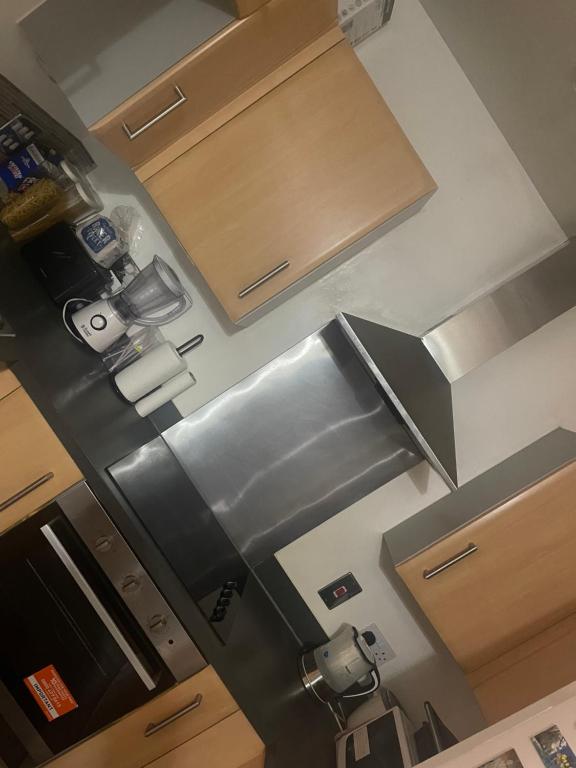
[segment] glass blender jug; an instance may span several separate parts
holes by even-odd
[[[158,256],[154,256],[153,261],[140,272],[128,286],[108,300],[111,307],[125,325],[125,329],[134,324],[143,326],[162,325],[177,318],[190,307],[191,301],[174,271]],[[166,308],[165,313],[157,314]]]
[[[72,314],[71,321],[76,335],[98,352],[102,352],[123,335],[132,325],[149,326],[158,326],[168,323],[180,316],[191,307],[192,301],[174,271],[158,256],[154,256],[153,261],[138,274],[128,286],[113,296],[90,303]]]

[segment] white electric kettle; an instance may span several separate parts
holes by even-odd
[[[380,679],[375,658],[371,648],[375,641],[374,635],[370,631],[360,634],[356,628],[349,624],[343,624],[339,631],[331,640],[315,649],[302,654],[300,658],[300,670],[303,685],[311,694],[324,703],[329,703],[339,698],[352,698],[373,693],[380,686]],[[356,683],[367,687],[352,693],[345,693]]]
[[[127,287],[107,299],[101,299],[87,304],[73,313],[68,324],[66,317],[66,308],[71,302],[82,303],[84,299],[72,299],[64,306],[64,317],[67,328],[71,333],[97,351],[101,353],[123,335],[133,325],[163,325],[177,318],[191,307],[192,301],[174,272],[159,256],[154,256],[153,261],[139,273]]]

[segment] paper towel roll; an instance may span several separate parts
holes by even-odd
[[[174,345],[170,342],[164,342],[146,352],[137,360],[118,373],[115,377],[115,384],[123,396],[131,402],[135,402],[187,369],[186,361],[181,357]]]
[[[135,403],[135,407],[140,416],[145,417],[164,404],[194,385],[196,381],[194,377],[190,372],[186,370],[171,379],[149,395],[139,400]]]

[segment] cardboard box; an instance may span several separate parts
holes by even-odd
[[[340,26],[353,46],[361,42],[376,31],[389,20],[393,9],[394,0],[338,0],[338,14]]]

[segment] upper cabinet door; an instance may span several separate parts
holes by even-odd
[[[436,186],[347,42],[341,41],[149,179],[145,185],[233,322],[241,319],[364,236],[424,199]]]
[[[576,537],[576,461],[401,565],[396,569],[463,669],[470,673],[576,611],[576,559],[573,554]]]
[[[336,25],[336,0],[272,0],[246,18],[234,21],[223,30],[192,51],[101,119],[91,125],[90,131],[132,167],[138,167],[252,88]]]
[[[69,487],[82,479],[81,473],[25,391],[20,387],[0,400],[0,455],[2,459],[0,465],[0,532],[10,527],[42,506]]]

